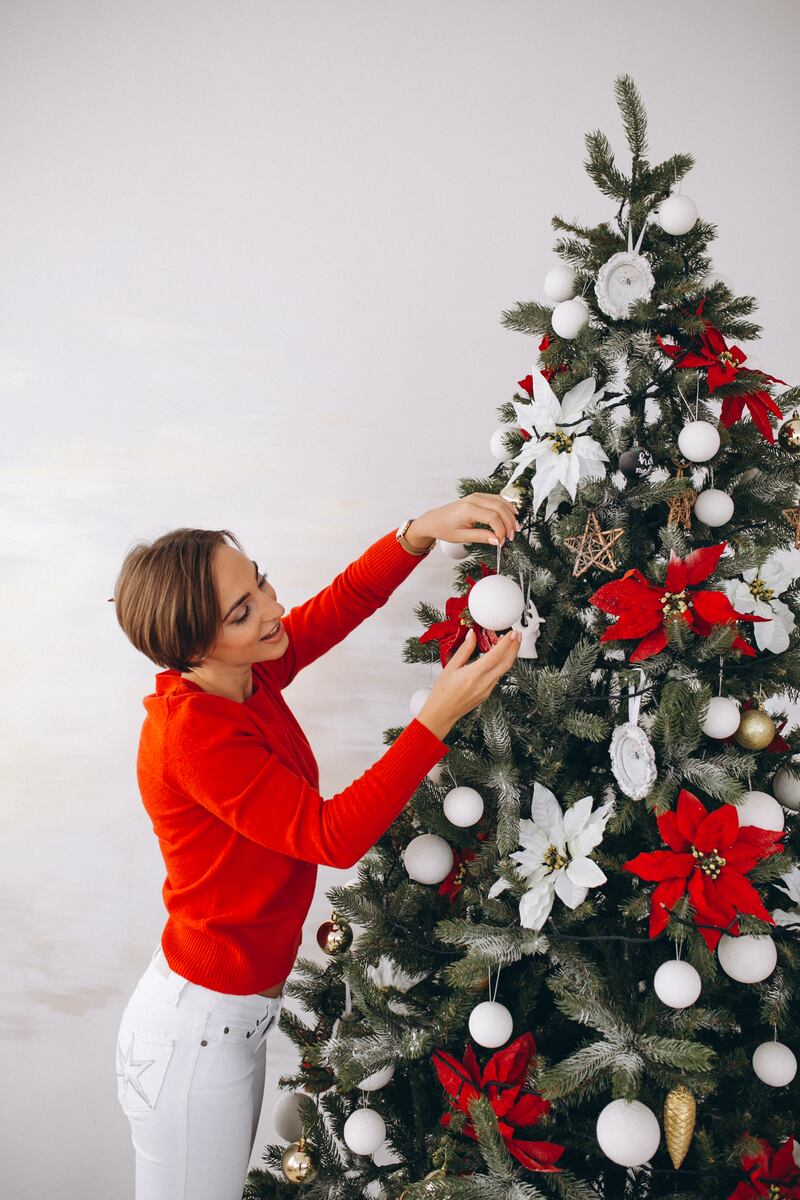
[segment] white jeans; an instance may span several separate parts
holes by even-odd
[[[170,969],[159,945],[123,1011],[117,1037],[117,1098],[129,1122],[135,1155],[135,1200],[241,1200],[263,1100],[267,1031],[275,1024],[283,1006],[283,993],[276,998],[222,993],[194,984]]]

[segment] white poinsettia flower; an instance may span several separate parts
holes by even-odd
[[[426,977],[425,973],[414,975],[410,975],[386,955],[381,955],[376,966],[370,965],[366,966],[366,972],[377,988],[382,989],[392,988],[398,991],[406,992]]]
[[[614,811],[614,801],[609,801],[593,812],[593,798],[589,796],[582,798],[564,813],[552,791],[537,782],[534,786],[531,814],[532,820],[523,819],[520,823],[521,850],[510,854],[517,864],[516,871],[526,882],[527,888],[520,900],[520,921],[523,927],[540,931],[549,916],[556,896],[571,909],[577,908],[587,897],[589,888],[596,887],[606,882],[606,875],[588,855],[601,843],[606,824]],[[500,879],[490,889],[489,898],[511,886],[508,880]]]
[[[534,399],[531,405],[514,405],[519,426],[530,435],[515,460],[517,465],[508,482],[512,482],[532,463],[536,464],[532,484],[534,513],[544,500],[548,500],[547,517],[560,501],[568,496],[574,501],[579,482],[586,478],[605,478],[608,457],[598,442],[585,434],[593,404],[604,394],[606,387],[597,388],[595,379],[591,376],[581,381],[566,393],[561,402],[541,372],[534,368],[532,375]]]
[[[777,597],[790,585],[791,577],[782,565],[775,560],[769,560],[761,566],[742,572],[742,579],[725,580],[724,589],[734,608],[741,612],[750,613],[766,618],[763,622],[754,623],[752,627],[758,649],[779,653],[787,649],[795,623],[794,613]]]
[[[794,865],[788,872],[781,877],[783,884],[774,884],[794,902],[795,907],[790,910],[777,909],[772,912],[773,918],[778,925],[792,925],[797,926],[800,932],[800,866]]]

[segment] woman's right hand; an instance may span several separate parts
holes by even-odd
[[[490,695],[502,675],[509,670],[516,658],[521,640],[520,631],[510,630],[474,662],[468,661],[475,648],[474,629],[469,629],[463,642],[451,656],[432,688],[431,693],[416,718],[442,740],[458,719],[473,709]]]

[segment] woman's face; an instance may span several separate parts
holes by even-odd
[[[239,666],[281,657],[288,647],[288,637],[280,621],[286,610],[277,600],[275,591],[264,573],[259,573],[256,564],[236,549],[226,544],[219,544],[215,550],[213,564],[214,577],[222,608],[222,632],[209,656],[227,664]],[[265,635],[272,633],[277,624],[278,634],[270,640],[265,640]]]

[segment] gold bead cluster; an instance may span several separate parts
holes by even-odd
[[[690,851],[697,862],[698,867],[713,880],[717,879],[722,869],[726,864],[726,859],[720,856],[716,848],[707,853],[702,852],[693,846]]]
[[[661,602],[661,606],[665,616],[667,617],[686,612],[689,606],[687,599],[687,588],[679,592],[665,592]]]

